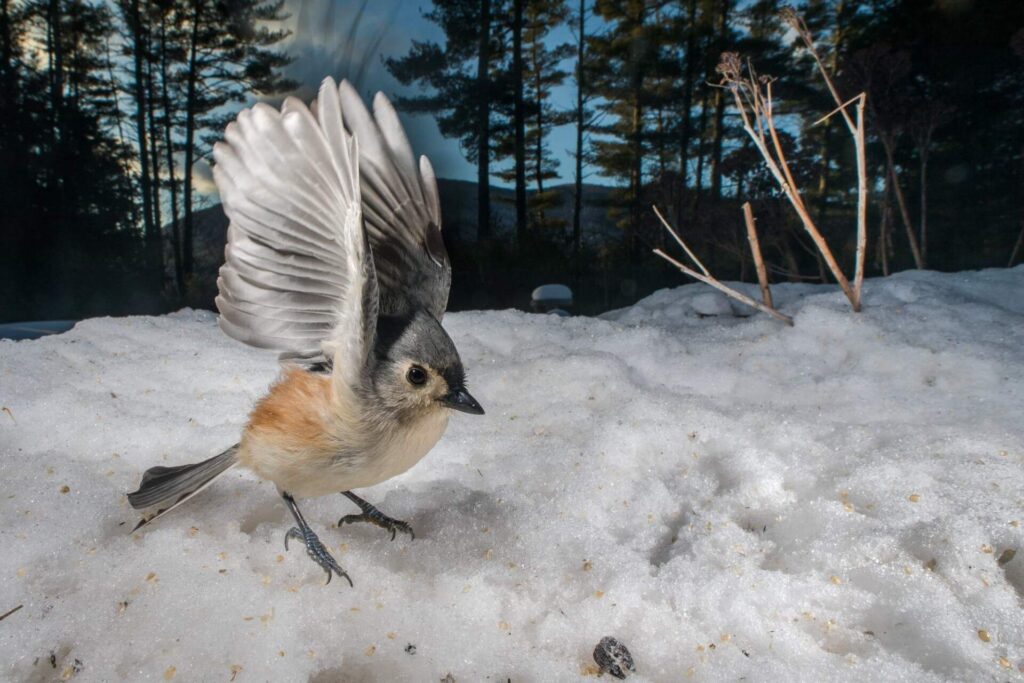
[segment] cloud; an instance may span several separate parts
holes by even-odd
[[[215,197],[220,197],[213,177],[211,164],[204,160],[199,160],[193,166],[192,186],[198,193],[206,195],[211,195]]]

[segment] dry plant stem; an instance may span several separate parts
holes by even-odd
[[[1024,219],[1022,219],[1022,226],[1016,242],[1007,265],[1008,268],[1012,266],[1018,255],[1024,242]]]
[[[857,162],[858,188],[857,219],[857,242],[855,262],[854,289],[855,301],[852,302],[854,311],[860,311],[866,254],[867,238],[867,206],[868,186],[866,164],[866,150],[864,124],[865,119],[866,93],[861,93],[856,110],[856,128],[854,132],[854,137]]]
[[[20,604],[0,616],[0,622],[23,608],[23,605]]]
[[[699,267],[705,276],[711,277],[710,273],[697,256],[692,252],[688,246],[670,226],[657,207],[658,206],[652,205],[652,208],[662,224],[686,253],[695,265]]]
[[[891,176],[893,192],[896,198],[901,218],[905,228],[915,263],[916,269],[923,269],[924,265],[922,256],[911,221],[905,197],[895,167],[893,145],[891,141],[887,142],[883,138],[883,146],[886,151],[888,172]]]
[[[794,13],[794,17],[796,22],[794,27],[797,31],[808,50],[812,56],[830,92],[835,100],[849,130],[852,135],[856,135],[856,127],[853,120],[847,111],[830,76],[817,51],[814,45],[813,37],[803,18]]]
[[[854,311],[860,311],[866,246],[867,200],[867,185],[866,156],[864,134],[864,112],[866,101],[866,93],[862,93],[856,98],[843,102],[814,44],[813,37],[803,18],[794,12],[792,16],[794,26],[814,60],[829,90],[837,104],[837,109],[842,115],[847,127],[854,139],[857,161],[858,188],[857,231],[857,243],[853,295],[850,299]],[[857,100],[856,123],[847,110],[848,105]],[[824,118],[834,115],[834,111]]]
[[[660,249],[655,249],[654,253],[658,255],[678,268],[684,273],[720,291],[727,296],[768,314],[792,327],[793,319],[781,313],[771,307],[763,304],[725,285],[711,275],[706,267],[685,243],[678,234],[665,219],[655,205],[653,208],[655,213],[664,227],[682,247],[702,273],[699,273],[671,257]]]
[[[754,81],[752,85],[753,95],[753,111],[758,130],[753,128],[737,86],[731,88],[746,131],[763,157],[787,198],[798,214],[807,232],[811,237],[837,282],[855,309],[859,311],[859,302],[847,279],[841,270],[824,238],[818,230],[804,204],[788,166],[773,120],[771,84],[767,85],[767,96],[762,100]],[[764,126],[767,126],[776,156],[768,149],[764,134]]]
[[[764,304],[768,307],[774,309],[773,302],[767,278],[767,274],[760,247],[751,206],[749,202],[745,202],[742,207],[747,230],[747,234],[754,260],[758,279]]]
[[[725,285],[713,277],[703,275],[686,266],[659,249],[655,249],[654,253],[658,255],[678,268],[684,273],[720,291],[727,296],[772,316],[790,326],[794,324],[791,318]]]

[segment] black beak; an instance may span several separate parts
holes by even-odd
[[[458,387],[453,389],[439,400],[446,406],[462,412],[477,415],[483,415],[485,411],[475,399],[463,387]]]

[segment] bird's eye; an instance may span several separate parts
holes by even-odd
[[[407,380],[414,385],[423,385],[427,379],[427,374],[422,367],[414,365],[407,371]]]

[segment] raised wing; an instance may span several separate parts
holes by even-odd
[[[382,92],[375,95],[372,117],[358,94],[347,81],[342,81],[339,90],[347,127],[359,142],[362,207],[379,283],[381,312],[392,314],[423,307],[440,320],[445,312],[451,280],[451,269],[441,232],[440,202],[435,174],[429,160],[423,155],[416,164],[411,147],[394,109]]]
[[[226,128],[225,141],[214,146],[214,175],[229,221],[226,261],[218,277],[220,326],[229,335],[252,346],[281,350],[282,356],[313,362],[329,360],[351,388],[356,386],[373,343],[378,307],[378,293],[372,256],[362,222],[357,141],[346,130],[337,86],[332,79],[324,80],[315,104],[316,116],[300,101],[288,97],[279,111],[262,103],[244,111]]]

